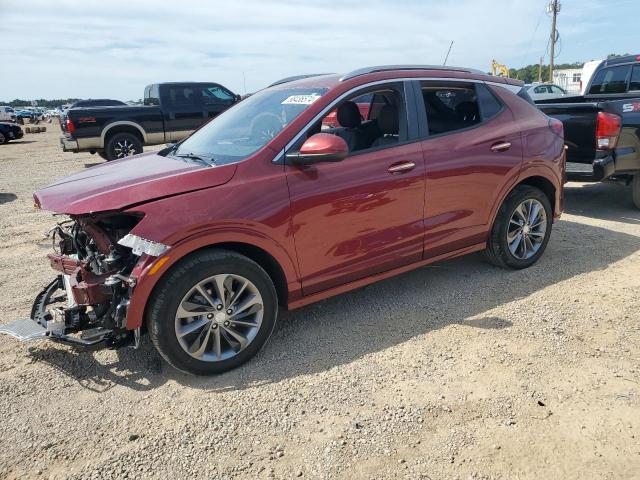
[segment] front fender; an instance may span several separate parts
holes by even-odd
[[[301,286],[297,270],[294,262],[283,246],[271,238],[260,232],[237,227],[221,229],[202,233],[187,238],[173,245],[167,253],[157,258],[143,255],[133,270],[131,275],[135,280],[135,285],[133,289],[127,314],[127,321],[126,328],[131,330],[141,327],[147,303],[157,283],[172,266],[191,253],[201,249],[225,243],[241,243],[262,249],[273,257],[279,264],[285,276],[290,297],[298,297],[301,293]]]

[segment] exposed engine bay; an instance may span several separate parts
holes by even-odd
[[[31,319],[47,331],[43,334],[53,339],[78,345],[89,346],[104,342],[109,346],[116,347],[135,341],[137,346],[139,333],[126,330],[127,309],[135,281],[128,276],[139,259],[132,248],[119,243],[141,219],[139,216],[123,214],[76,217],[58,224],[46,234],[51,239],[54,252],[47,255],[53,269],[60,273],[37,297],[31,310]]]

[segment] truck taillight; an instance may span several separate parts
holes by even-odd
[[[73,134],[75,130],[75,126],[71,119],[67,118],[66,121],[66,126],[68,133]]]
[[[601,150],[614,149],[617,143],[621,128],[621,117],[617,115],[604,112],[598,112],[596,123],[596,149]]]

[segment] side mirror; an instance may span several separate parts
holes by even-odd
[[[348,146],[344,139],[335,135],[324,133],[317,133],[306,140],[301,147],[299,152],[287,154],[287,159],[295,164],[302,165],[307,165],[320,162],[338,162],[346,158],[349,152]]]

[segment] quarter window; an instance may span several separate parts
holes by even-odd
[[[483,84],[477,84],[476,89],[482,120],[486,121],[497,115],[502,109],[502,105],[496,97],[490,90],[490,88]]]
[[[589,94],[602,94],[623,93],[626,91],[627,83],[627,78],[630,68],[628,65],[622,65],[620,66],[610,67],[598,71],[595,76],[589,91]]]

